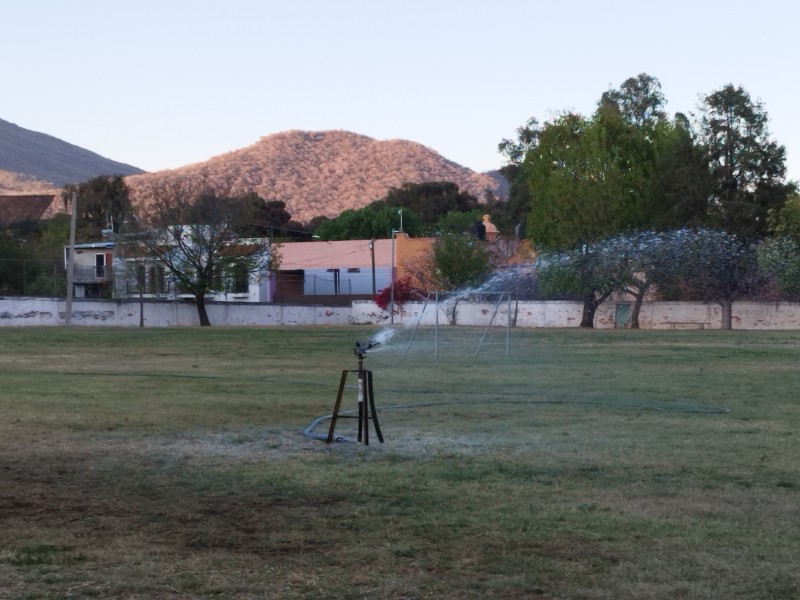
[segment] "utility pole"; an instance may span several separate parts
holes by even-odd
[[[390,306],[390,324],[394,324],[394,313],[395,305],[394,301],[395,291],[395,241],[397,233],[403,232],[402,208],[398,208],[398,214],[400,218],[400,229],[396,230],[392,227],[391,259]]]
[[[376,296],[376,283],[375,264],[375,260],[374,245],[375,241],[374,238],[369,241],[369,247],[371,255],[372,277],[372,293],[373,297]]]
[[[73,298],[74,278],[74,264],[76,219],[77,217],[77,192],[72,193],[69,247],[68,251],[67,272],[66,307],[65,312],[65,325],[70,327],[71,323]]]

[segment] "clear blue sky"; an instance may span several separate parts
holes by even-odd
[[[407,139],[422,143],[458,163],[482,172],[503,164],[496,145],[533,115],[543,121],[566,108],[590,115],[603,92],[644,71],[660,80],[669,112],[696,112],[700,97],[729,83],[742,86],[768,110],[773,138],[787,148],[790,179],[800,179],[800,134],[798,69],[800,9],[795,1],[676,1],[657,3],[629,0],[543,2],[519,0],[140,0],[134,3],[111,0],[3,0],[0,48],[3,66],[0,117],[29,129],[44,132],[111,158],[149,170],[177,167],[250,145],[263,136],[292,129],[318,130],[343,129],[381,139]]]

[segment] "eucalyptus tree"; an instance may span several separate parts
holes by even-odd
[[[624,229],[637,219],[637,207],[641,199],[641,192],[639,164],[624,155],[634,145],[626,135],[636,136],[632,128],[611,112],[603,112],[590,119],[573,113],[565,113],[543,127],[536,147],[528,151],[524,165],[532,205],[527,220],[527,235],[537,247],[548,249],[567,249],[596,241]]]

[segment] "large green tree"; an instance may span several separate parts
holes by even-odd
[[[378,207],[383,206],[402,208],[413,212],[419,219],[425,228],[433,228],[443,216],[451,212],[467,212],[477,208],[479,204],[477,199],[467,192],[460,191],[457,184],[450,182],[433,181],[420,183],[405,183],[399,188],[391,188],[385,197],[375,203]]]
[[[447,232],[442,234],[437,238],[432,247],[433,282],[440,290],[457,290],[478,285],[487,277],[490,271],[488,250],[485,243],[474,239],[470,234]]]
[[[506,229],[524,233],[524,227],[531,205],[531,197],[525,170],[524,163],[528,152],[537,146],[541,130],[541,126],[536,118],[530,118],[526,123],[516,129],[516,139],[504,138],[498,145],[498,152],[504,156],[506,164],[499,170],[509,184],[508,197],[504,203],[495,207],[494,211],[496,224]]]
[[[713,224],[731,233],[746,237],[763,236],[768,230],[767,216],[769,211],[781,206],[794,189],[793,185],[786,182],[785,149],[771,138],[768,126],[768,116],[761,102],[753,100],[743,88],[729,84],[705,97],[700,121],[701,139],[706,149],[712,176],[712,187],[709,208]]]
[[[414,211],[393,206],[381,202],[371,204],[360,209],[351,209],[343,211],[334,219],[322,220],[313,233],[321,239],[328,241],[358,239],[384,239],[391,238],[393,230],[397,231],[402,230],[413,236],[421,235],[423,231],[421,221]]]
[[[524,167],[531,199],[531,206],[527,221],[527,236],[539,247],[553,249],[567,249],[596,241],[616,232],[641,225],[644,221],[644,190],[651,157],[644,137],[639,129],[624,120],[616,111],[601,108],[591,119],[572,113],[563,114],[553,121],[545,124],[539,135],[537,144],[527,152]]]
[[[658,79],[645,73],[642,73],[635,77],[628,78],[619,88],[609,90],[603,94],[599,103],[601,107],[612,108],[618,112],[627,122],[641,128],[653,129],[661,122],[666,121],[666,113],[664,109],[666,100],[661,90],[661,85]]]
[[[672,123],[660,121],[652,131],[650,139],[653,145],[654,161],[645,193],[647,205],[646,227],[662,231],[684,227],[700,227],[708,224],[709,199],[712,185],[711,174],[704,149],[696,140],[688,120],[684,115],[678,113]]]
[[[101,239],[105,233],[118,233],[131,212],[131,206],[128,188],[122,176],[99,176],[81,183],[67,186],[62,190],[62,198],[65,204],[69,207],[74,193],[77,198],[78,213],[76,221],[77,225],[76,236],[77,241],[93,242]]]

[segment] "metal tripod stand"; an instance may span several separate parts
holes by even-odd
[[[327,439],[327,443],[333,442],[336,423],[338,418],[354,418],[350,415],[340,415],[340,409],[347,378],[349,373],[357,373],[358,383],[358,442],[362,442],[369,446],[369,421],[373,423],[377,437],[380,443],[384,442],[378,421],[374,398],[372,371],[364,369],[363,363],[367,350],[376,344],[372,342],[366,346],[356,342],[354,351],[358,359],[358,370],[346,369],[342,371],[338,392],[331,418],[331,422]]]

